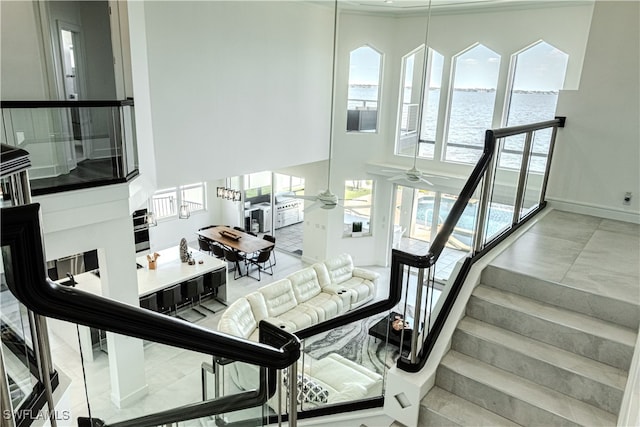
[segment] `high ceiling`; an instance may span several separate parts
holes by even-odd
[[[560,0],[432,0],[431,5],[431,11],[433,14],[442,13],[451,13],[472,10],[503,8],[533,8],[565,5],[569,3],[575,4],[578,2],[589,2],[589,0],[582,1],[580,0],[566,1]],[[429,0],[338,0],[339,8],[345,10],[392,15],[400,15],[419,12],[425,13],[429,7]],[[330,0],[320,0],[325,5],[332,5],[335,3]]]

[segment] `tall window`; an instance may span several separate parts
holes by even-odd
[[[152,197],[152,209],[157,219],[177,217],[179,207],[185,204],[188,208],[190,213],[206,210],[206,187],[205,183],[197,183],[193,184],[165,189],[156,191]]]
[[[559,90],[564,86],[564,81],[568,60],[568,55],[549,44],[541,41],[513,56],[513,81],[509,96],[506,117],[506,126],[512,126],[549,120],[553,119],[555,115]],[[551,129],[546,129],[535,133],[532,145],[532,155],[530,161],[531,171],[543,173],[546,163],[546,156],[542,153],[547,153],[551,135]],[[524,142],[524,134],[506,139],[504,149],[500,159],[500,166],[506,168],[519,168],[521,161]]]
[[[348,180],[345,182],[344,201],[344,235],[371,235],[371,230],[370,225],[372,216],[373,198],[373,180]]]
[[[415,145],[417,140],[419,145],[418,156],[425,158],[433,158],[437,125],[444,57],[439,53],[430,48],[428,50],[429,54],[425,78],[427,85],[424,95],[422,110],[422,122],[421,131],[418,140],[418,114],[421,92],[424,61],[424,46],[404,57],[403,64],[402,100],[400,104],[398,133],[396,143],[396,154],[411,156],[415,156]]]
[[[362,46],[350,52],[348,100],[347,111],[347,131],[362,132],[373,132],[377,131],[378,114],[378,108],[382,54],[369,46]]]
[[[206,187],[204,183],[197,183],[195,184],[186,185],[180,187],[180,205],[186,205],[191,213],[205,210],[206,205],[205,200]]]
[[[457,56],[454,62],[453,85],[449,120],[447,130],[445,160],[449,161],[467,163],[476,163],[481,154],[484,143],[484,132],[492,126],[500,59],[499,55],[483,45],[479,44]]]

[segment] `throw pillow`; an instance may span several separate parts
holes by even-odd
[[[329,391],[308,377],[297,373],[297,400],[298,404],[303,402],[312,403],[327,403],[329,396]],[[287,397],[288,399],[289,383],[289,378],[288,369],[283,370],[283,382],[287,392]]]

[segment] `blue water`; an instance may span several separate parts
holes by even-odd
[[[447,161],[475,163],[481,154],[480,148],[484,145],[484,135],[486,130],[491,128],[496,94],[490,91],[467,91],[455,90],[452,98],[447,139],[449,143],[467,144],[479,148],[477,151],[464,148],[448,147],[445,154]],[[558,93],[535,93],[514,93],[511,98],[507,125],[512,126],[554,119]],[[428,103],[421,135],[423,140],[435,140],[440,89],[430,89],[428,96]],[[377,99],[378,86],[350,86],[349,91],[349,99],[357,99],[373,101]],[[533,149],[534,153],[547,154],[549,145],[551,130],[538,131],[534,136]],[[519,169],[521,156],[507,153],[500,158],[500,167]],[[508,150],[522,150],[524,143],[524,136],[505,139],[504,148]],[[546,164],[546,157],[534,156],[532,160],[531,169],[537,172],[542,172]],[[407,93],[404,99],[408,99]]]

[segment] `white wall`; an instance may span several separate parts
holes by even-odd
[[[638,125],[640,114],[640,32],[639,27],[640,3],[623,1],[601,1],[596,4],[579,91],[564,91],[559,98],[558,114],[567,116],[567,127],[559,132],[548,194],[549,198],[561,208],[629,221],[640,222],[640,129]],[[633,196],[630,207],[621,204],[626,191],[632,192]]]
[[[189,182],[209,180],[314,161],[326,158],[328,124],[331,39],[330,9],[301,2],[203,2],[168,1],[144,3],[145,12],[149,83],[152,99],[153,135],[155,143],[159,187],[167,186],[178,180]],[[137,21],[130,20],[131,33],[137,32]]]
[[[48,98],[48,89],[45,66],[41,59],[41,40],[36,22],[34,7],[34,2],[16,2],[0,2],[0,37],[2,57],[0,64],[0,92],[2,100],[36,100]]]

